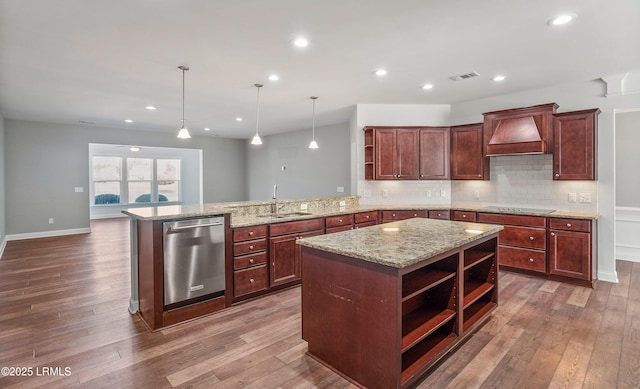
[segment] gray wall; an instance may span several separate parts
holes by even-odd
[[[203,150],[203,202],[239,201],[246,200],[244,175],[245,167],[245,141],[211,137],[197,137],[184,141],[177,139],[174,134],[123,130],[90,126],[56,124],[13,120],[7,119],[5,123],[5,139],[4,146],[6,166],[10,166],[5,176],[6,212],[6,234],[15,234],[89,228],[89,197],[87,192],[89,175],[88,143],[134,144],[146,146],[191,148]],[[85,186],[85,193],[74,193],[74,187]],[[55,218],[55,224],[49,226],[47,218]]]
[[[620,207],[640,207],[640,172],[638,169],[640,166],[640,154],[639,150],[640,142],[640,111],[616,113],[616,132],[615,136],[616,148],[616,175],[619,179],[616,180],[616,205]]]
[[[0,115],[0,246],[1,246],[6,234],[5,219],[5,146],[5,140],[4,119],[2,115]]]
[[[480,122],[483,118],[483,112],[555,102],[559,104],[559,112],[578,110],[599,107],[602,112],[598,117],[598,212],[600,216],[598,220],[598,279],[608,281],[617,281],[617,274],[615,268],[615,237],[615,181],[633,179],[633,177],[616,176],[615,167],[614,110],[640,107],[640,94],[616,95],[606,97],[606,84],[600,80],[569,83],[542,89],[525,91],[488,98],[453,104],[451,108],[451,125]]]
[[[263,145],[255,146],[246,141],[247,155],[247,187],[250,200],[263,200],[271,198],[273,185],[277,183],[279,190],[279,198],[286,199],[347,195],[351,192],[350,185],[350,136],[348,123],[315,128],[315,137],[320,147],[314,151],[308,148],[312,136],[311,128],[303,130],[263,137]],[[344,193],[337,193],[337,186],[344,186]],[[281,170],[282,165],[286,166],[286,171]]]

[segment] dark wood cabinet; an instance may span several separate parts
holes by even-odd
[[[450,211],[448,210],[432,210],[428,211],[428,218],[435,219],[446,220],[450,220]]]
[[[594,241],[592,234],[591,221],[585,220],[561,219],[551,219],[549,234],[549,250],[548,254],[549,266],[549,272],[552,274],[591,281],[596,264],[592,260],[592,244]]]
[[[450,153],[451,172],[450,177],[453,180],[489,180],[490,176],[489,163],[489,158],[484,156],[483,151],[483,123],[457,126],[450,127],[451,150]]]
[[[234,301],[240,298],[249,297],[267,289],[269,285],[269,279],[267,263],[267,225],[259,225],[233,229],[233,291]]]
[[[450,175],[450,155],[449,148],[450,136],[448,127],[432,127],[428,128],[423,128],[419,130],[419,178],[427,180],[442,180],[449,179]]]
[[[599,108],[587,110],[555,114],[553,119],[554,127],[553,174],[553,180],[597,180],[597,116],[600,112]]]
[[[428,218],[428,211],[424,210],[382,210],[382,222],[384,223],[407,219],[417,217],[424,218]]]
[[[368,211],[366,212],[362,212],[354,214],[354,228],[359,228],[373,225],[377,224],[378,220],[378,211]]]
[[[301,221],[278,223],[270,226],[269,252],[270,263],[269,276],[269,287],[271,288],[300,281],[300,248],[295,241],[301,238],[314,236],[324,234],[324,219],[312,219]]]
[[[418,179],[418,156],[419,152],[418,131],[414,129],[378,128],[375,131],[375,180],[414,180]]]
[[[460,221],[475,222],[476,220],[476,212],[468,211],[458,211],[456,210],[452,212],[452,220],[456,221]]]

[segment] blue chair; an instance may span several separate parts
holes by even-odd
[[[139,196],[138,196],[135,201],[136,203],[145,202],[150,202],[151,200],[151,195],[149,194],[144,194]],[[168,201],[168,199],[165,195],[161,194],[159,194],[159,202]]]
[[[96,205],[111,204],[119,204],[120,202],[120,195],[112,194],[98,194],[100,195],[96,195],[94,200]]]

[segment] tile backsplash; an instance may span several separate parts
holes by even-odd
[[[490,163],[491,181],[452,181],[451,185],[453,204],[493,205],[566,210],[570,211],[597,212],[597,193],[598,185],[597,181],[553,181],[552,176],[553,162],[551,154],[537,155],[507,156],[492,157]],[[580,202],[581,197],[591,197],[591,203]],[[575,195],[576,202],[570,202],[570,193]]]
[[[537,208],[583,212],[597,212],[597,199],[598,181],[552,181],[553,161],[551,154],[542,155],[526,155],[491,157],[490,166],[491,181],[372,181],[360,180],[358,187],[361,204],[382,204],[475,205],[482,206],[493,205],[509,207]],[[591,196],[591,203],[580,202],[581,194]],[[570,193],[575,195],[575,202],[570,202]]]

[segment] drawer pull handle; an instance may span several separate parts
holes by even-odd
[[[533,258],[529,258],[529,262],[533,263],[534,261],[534,259]]]
[[[251,236],[255,233],[252,231],[250,231],[249,234]]]
[[[254,259],[252,258],[250,258],[249,261],[250,263],[254,263]]]
[[[249,249],[253,249],[254,247],[255,246],[251,245],[250,244]]]
[[[572,227],[571,223],[567,223],[566,226],[570,228],[571,227]]]
[[[532,236],[530,236],[530,240],[533,241],[535,238]]]
[[[254,283],[254,279],[252,277],[249,281],[250,283]]]

